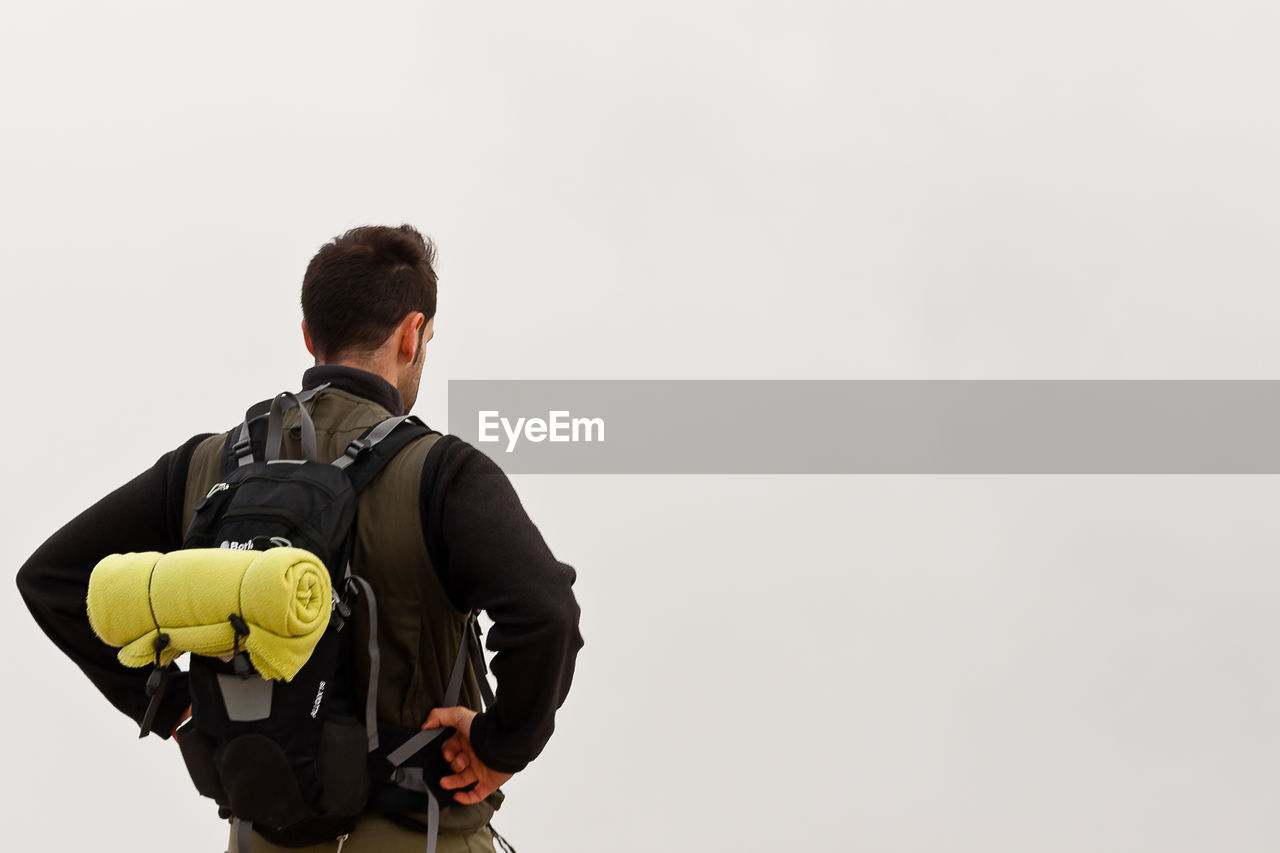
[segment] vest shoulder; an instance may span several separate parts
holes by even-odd
[[[316,394],[310,406],[310,413],[317,429],[338,433],[362,430],[387,418],[392,417],[392,413],[380,404],[368,399],[337,388],[325,388]]]
[[[223,432],[208,437],[199,443],[193,451],[188,465],[183,503],[182,525],[185,530],[194,512],[194,505],[221,476],[223,456],[229,432]]]

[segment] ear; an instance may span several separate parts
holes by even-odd
[[[301,326],[305,345],[309,353],[314,357],[316,354],[314,346],[309,333],[305,319],[301,322]]]
[[[398,339],[398,359],[406,363],[412,363],[416,359],[420,342],[419,331],[426,322],[425,315],[421,312],[414,312],[404,317],[397,331]]]

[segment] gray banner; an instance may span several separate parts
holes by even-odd
[[[1280,474],[1280,381],[1089,381],[559,380],[462,380],[449,382],[450,430],[487,453],[509,473],[786,474]]]

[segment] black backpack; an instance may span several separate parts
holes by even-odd
[[[313,552],[329,570],[334,595],[329,624],[301,670],[288,682],[267,680],[257,674],[238,642],[251,630],[239,613],[227,615],[236,635],[236,650],[229,661],[192,654],[188,671],[193,717],[176,732],[184,760],[199,792],[219,803],[221,815],[239,819],[238,848],[249,853],[252,829],[284,846],[303,846],[346,836],[369,805],[371,794],[403,792],[405,804],[428,812],[427,849],[434,852],[439,811],[439,777],[447,772],[438,748],[451,730],[405,733],[391,749],[381,743],[375,709],[379,664],[375,594],[367,582],[351,571],[357,503],[359,492],[409,443],[433,432],[413,416],[390,417],[350,443],[342,456],[328,464],[317,461],[314,424],[302,403],[326,386],[296,394],[286,392],[251,408],[239,430],[229,433],[221,478],[196,505],[183,548],[221,547],[262,550],[283,545]],[[444,704],[457,705],[468,650],[487,705],[492,701],[483,663],[475,612],[468,616]],[[284,411],[294,405],[300,410],[303,460],[280,459]],[[153,697],[142,731],[148,731],[169,670],[157,667],[147,686]],[[368,648],[354,648],[352,621],[367,617]],[[354,684],[354,656],[367,655],[368,685]]]

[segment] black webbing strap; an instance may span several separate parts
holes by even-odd
[[[150,699],[140,725],[139,739],[144,738],[150,733],[168,684],[170,667],[157,664],[147,679],[145,689]],[[167,641],[167,635],[161,635]]]

